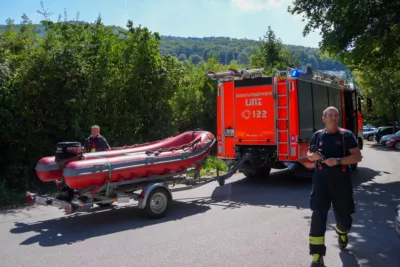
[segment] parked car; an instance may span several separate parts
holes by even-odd
[[[385,146],[387,142],[388,141],[393,137],[400,135],[400,131],[396,132],[395,134],[391,134],[382,136],[379,143],[380,143],[380,144]]]
[[[377,131],[377,129],[375,129],[373,130],[363,131],[363,138],[369,141],[373,141],[374,139],[374,137]]]
[[[393,136],[386,142],[386,147],[389,148],[395,148],[396,150],[400,150],[400,134]],[[399,134],[400,132],[400,131],[398,132]]]
[[[370,125],[365,125],[367,126],[363,126],[363,132],[372,131],[376,130],[376,127],[374,127]]]
[[[392,134],[394,133],[393,128],[393,126],[381,126],[383,127],[378,127],[377,132],[375,134],[375,139],[377,143],[380,143],[380,140],[383,136]],[[400,130],[400,127],[398,126],[396,126],[396,132]]]

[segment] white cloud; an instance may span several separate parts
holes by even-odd
[[[264,9],[276,8],[282,6],[286,2],[289,0],[231,0],[232,3],[239,8],[243,10],[256,11]]]

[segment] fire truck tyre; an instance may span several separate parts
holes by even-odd
[[[265,167],[264,167],[252,172],[248,172],[244,173],[246,177],[246,178],[253,179],[264,179],[268,178],[269,174],[270,174],[271,168]]]

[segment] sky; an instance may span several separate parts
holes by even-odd
[[[242,38],[257,40],[265,34],[269,25],[283,43],[317,48],[321,38],[318,30],[304,37],[302,33],[306,22],[302,21],[301,15],[292,15],[286,10],[293,0],[52,0],[43,0],[44,7],[53,13],[50,20],[57,21],[60,13],[63,17],[66,8],[69,20],[74,20],[79,11],[79,21],[94,22],[100,13],[104,25],[116,25],[126,28],[127,19],[132,20],[135,26],[141,25],[153,32],[157,32],[163,35],[168,35],[186,37],[201,37],[220,36],[243,39]],[[0,0],[0,24],[5,24],[6,19],[10,18],[19,23],[24,12],[34,23],[39,23],[44,17],[36,11],[41,9],[40,0]]]

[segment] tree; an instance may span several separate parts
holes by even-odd
[[[273,69],[285,69],[288,67],[297,67],[299,64],[299,59],[297,54],[293,54],[287,49],[283,48],[281,40],[277,38],[270,26],[268,26],[268,30],[261,40],[260,39],[258,48],[254,49],[252,54],[250,57],[250,66],[253,68],[264,68],[266,73],[271,73]]]
[[[384,116],[388,115],[392,120],[394,127],[399,119],[397,115],[400,109],[400,71],[395,69],[387,68],[383,69],[365,68],[364,69],[355,71],[354,73],[355,79],[358,84],[362,89],[365,97],[372,97],[374,104],[373,112],[375,116]]]
[[[331,56],[339,58],[346,63],[356,67],[362,64],[374,63],[381,67],[393,63],[394,56],[400,41],[400,21],[398,17],[398,12],[400,9],[400,1],[374,1],[352,0],[335,1],[327,0],[293,0],[292,7],[288,7],[288,11],[292,14],[302,14],[308,21],[303,31],[304,36],[317,29],[321,29],[322,39],[320,43],[320,48]]]

